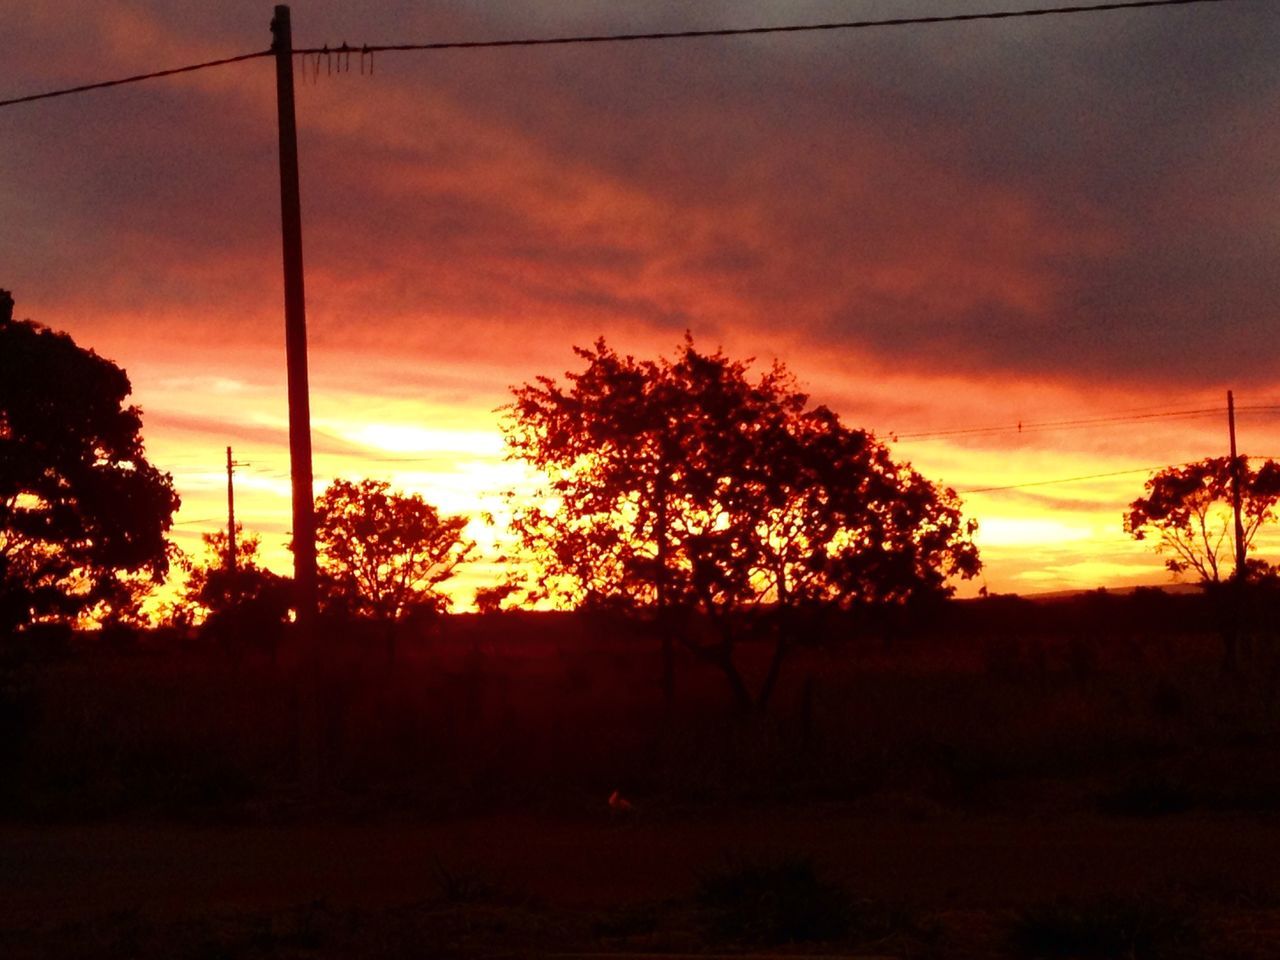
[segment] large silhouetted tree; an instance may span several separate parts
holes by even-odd
[[[746,364],[698,351],[688,338],[672,359],[642,360],[617,354],[602,340],[576,352],[587,366],[561,384],[546,376],[517,388],[503,424],[510,453],[544,473],[547,483],[532,506],[515,506],[513,526],[522,547],[538,558],[542,593],[572,604],[612,604],[653,613],[664,642],[664,694],[672,696],[673,643],[682,642],[726,672],[739,704],[764,706],[786,653],[797,640],[797,614],[812,609],[895,603],[951,593],[948,578],[973,576],[979,568],[977,552],[953,491],[939,490],[909,467],[895,463],[874,436],[845,427],[829,408],[808,408],[808,399],[780,363],[753,379]],[[774,657],[760,688],[752,693],[735,664],[733,647],[752,611],[755,625],[770,621],[775,636]]]
[[[123,369],[77,344],[66,334],[12,318],[12,298],[0,290],[0,630],[19,628],[41,618],[74,618],[94,609],[117,614],[131,604],[141,583],[162,577],[168,566],[169,546],[165,536],[179,503],[170,478],[147,461],[142,443],[140,409],[126,403],[132,388]]]
[[[325,605],[329,610],[377,619],[390,625],[414,609],[442,611],[450,607],[450,597],[439,589],[473,553],[474,544],[463,535],[469,518],[462,516],[443,516],[420,496],[393,492],[385,482],[366,479],[356,483],[340,479],[333,482],[316,501],[318,554]]]

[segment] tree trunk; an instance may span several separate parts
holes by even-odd
[[[776,639],[770,665],[756,701],[757,710],[762,713],[766,711],[780,675],[783,662],[790,647],[788,633],[783,629],[779,633]]]
[[[1233,581],[1208,585],[1212,589],[1211,600],[1214,613],[1223,642],[1222,673],[1235,677],[1239,672],[1238,644],[1241,626],[1240,594],[1239,585]]]
[[[674,706],[675,691],[674,668],[674,646],[669,611],[669,600],[667,586],[667,547],[668,527],[665,472],[661,468],[655,483],[656,516],[655,525],[657,570],[656,591],[657,621],[661,639],[662,661],[662,689],[664,713],[669,718]]]
[[[808,673],[803,682],[800,707],[800,735],[802,743],[808,745],[812,743],[813,733],[813,722],[815,683],[813,675]]]
[[[668,714],[673,710],[675,693],[674,682],[674,647],[671,628],[664,611],[659,612],[659,628],[661,632],[662,667],[662,688],[664,711]]]
[[[385,626],[385,634],[384,638],[387,667],[394,668],[396,662],[397,644],[396,630],[397,626],[396,620],[392,619],[387,619]]]
[[[743,714],[755,713],[757,705],[746,685],[732,658],[731,648],[726,648],[716,660],[729,681],[734,697],[735,708]]]

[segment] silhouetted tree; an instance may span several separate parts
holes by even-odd
[[[508,574],[501,581],[494,585],[478,587],[474,592],[474,602],[478,612],[484,614],[488,614],[500,612],[503,604],[521,592],[525,587],[524,577],[517,574]]]
[[[897,603],[950,593],[948,578],[973,576],[980,567],[970,524],[962,520],[954,492],[938,489],[908,467],[893,463],[886,449],[869,434],[848,428],[827,408],[808,409],[808,399],[780,363],[753,380],[746,364],[698,352],[689,338],[673,358],[646,362],[617,354],[602,341],[576,352],[587,364],[563,386],[546,376],[517,388],[503,427],[511,454],[544,472],[548,482],[533,506],[515,506],[513,527],[522,547],[539,559],[541,591],[564,602],[652,610],[664,642],[664,695],[672,697],[673,642],[681,642],[725,671],[739,704],[763,706],[773,689],[783,658],[798,637],[799,614],[818,608]],[[749,611],[768,611],[775,639],[773,661],[759,691],[752,694],[734,663],[734,646]]]
[[[108,617],[121,615],[135,605],[140,591],[167,572],[170,548],[165,536],[179,502],[170,477],[147,462],[141,437],[141,410],[124,404],[132,389],[123,369],[75,343],[69,336],[28,321],[14,321],[8,292],[0,291],[0,631],[51,618],[71,619],[93,610]]]
[[[1165,564],[1176,576],[1192,571],[1213,600],[1224,645],[1223,669],[1235,672],[1241,636],[1248,626],[1250,599],[1262,602],[1251,585],[1264,578],[1273,584],[1278,568],[1260,559],[1247,557],[1259,528],[1276,519],[1276,507],[1280,499],[1280,464],[1268,459],[1254,470],[1245,456],[1235,458],[1239,476],[1242,538],[1246,560],[1242,569],[1237,565],[1234,546],[1233,465],[1229,456],[1168,468],[1147,479],[1144,496],[1134,501],[1124,517],[1124,527],[1137,541],[1158,535],[1157,551],[1166,555]]]
[[[443,516],[419,496],[393,492],[385,482],[366,479],[356,483],[341,479],[333,481],[316,502],[318,556],[324,605],[331,612],[368,617],[387,624],[390,650],[393,624],[410,613],[447,611],[452,601],[440,588],[472,554],[476,544],[464,537],[467,516]]]
[[[1144,496],[1133,501],[1124,517],[1124,529],[1139,541],[1158,535],[1157,551],[1165,555],[1165,566],[1177,576],[1191,571],[1205,584],[1216,584],[1233,576],[1247,580],[1272,569],[1268,563],[1249,559],[1243,572],[1235,569],[1233,533],[1232,466],[1228,456],[1164,469],[1147,480]],[[1246,553],[1252,549],[1257,530],[1276,519],[1276,507],[1280,499],[1280,464],[1268,459],[1254,470],[1246,457],[1239,457],[1240,469],[1242,523]]]
[[[189,620],[203,620],[206,631],[219,640],[246,645],[262,643],[272,647],[278,639],[279,629],[287,622],[290,605],[290,581],[259,564],[261,541],[257,534],[244,535],[242,525],[236,524],[236,567],[233,574],[227,567],[228,544],[225,530],[203,534],[204,556],[200,561],[185,556],[179,561],[185,576],[179,608]]]

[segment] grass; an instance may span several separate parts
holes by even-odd
[[[1161,960],[1197,956],[1201,938],[1200,927],[1185,903],[1149,898],[1101,897],[1082,901],[1056,901],[1026,908],[1017,914],[1011,930],[1011,941],[1017,956],[1050,960]]]
[[[700,880],[697,901],[706,914],[708,933],[715,940],[766,946],[836,940],[848,934],[854,919],[854,903],[843,888],[820,875],[811,858],[788,857],[781,859],[730,864],[704,875]]]
[[[472,904],[490,902],[515,902],[520,899],[513,896],[507,885],[496,880],[484,871],[471,867],[446,864],[435,858],[432,863],[432,872],[441,900],[450,904]]]
[[[55,924],[26,932],[0,931],[0,953],[8,960],[165,960],[367,960],[409,960],[413,958],[473,958],[493,955],[498,944],[521,944],[521,954],[502,949],[499,955],[537,955],[573,943],[571,926],[527,907],[420,903],[390,908],[341,908],[320,899],[266,912],[221,913],[177,921],[160,920],[134,912],[114,914],[79,922]]]
[[[1098,798],[1098,811],[1108,815],[1142,817],[1168,816],[1189,811],[1195,804],[1195,799],[1186,787],[1159,774],[1131,778],[1117,788],[1103,792]]]

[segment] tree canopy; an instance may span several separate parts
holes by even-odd
[[[168,569],[170,547],[165,537],[180,501],[170,478],[147,461],[141,436],[141,410],[126,403],[132,388],[123,369],[75,343],[70,336],[29,321],[12,320],[8,295],[0,293],[6,307],[0,314],[0,630],[17,628],[38,619],[76,617],[96,608],[119,614],[133,602],[141,582],[161,578]]]
[[[971,523],[962,519],[954,491],[938,489],[910,467],[893,461],[884,445],[864,431],[849,428],[827,407],[813,407],[781,363],[752,378],[749,364],[699,352],[688,337],[673,357],[647,361],[617,354],[601,338],[590,348],[575,349],[586,369],[566,374],[566,384],[545,376],[516,388],[503,424],[510,454],[540,470],[547,482],[532,506],[515,506],[513,526],[522,547],[539,560],[539,592],[571,604],[611,604],[655,611],[661,619],[677,613],[702,615],[717,626],[718,640],[702,651],[731,673],[732,640],[738,615],[748,610],[792,610],[816,604],[838,607],[892,603],[952,593],[951,578],[973,576],[980,568]]]
[[[1233,538],[1233,467],[1230,457],[1219,457],[1167,468],[1153,475],[1145,484],[1145,495],[1133,501],[1124,517],[1125,530],[1138,540],[1158,537],[1157,550],[1165,555],[1165,566],[1176,575],[1193,572],[1202,583],[1215,584],[1243,573],[1243,580],[1273,567],[1255,558],[1248,560],[1244,571],[1236,571]],[[1245,457],[1238,457],[1243,541],[1247,555],[1260,528],[1276,519],[1276,507],[1280,499],[1280,464],[1268,459],[1255,469]]]
[[[439,589],[472,554],[475,544],[464,537],[467,516],[443,516],[420,496],[393,492],[387,482],[366,479],[356,483],[338,478],[316,501],[317,543],[322,593],[326,609],[391,622],[401,618],[412,609],[446,610],[450,605],[450,597]]]

